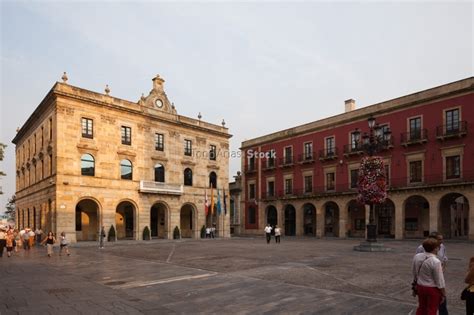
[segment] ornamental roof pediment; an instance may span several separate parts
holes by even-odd
[[[143,94],[138,102],[138,104],[145,107],[152,108],[159,111],[177,115],[177,112],[175,106],[169,100],[165,92],[164,93],[163,83],[166,81],[158,75],[152,79],[153,83],[153,87],[148,96],[145,97]]]

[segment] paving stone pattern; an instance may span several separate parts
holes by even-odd
[[[28,252],[21,251],[12,258],[0,258],[3,291],[0,297],[0,314],[195,314],[199,313],[214,314],[414,314],[416,300],[410,296],[411,262],[418,241],[388,241],[384,243],[394,251],[378,253],[357,252],[352,249],[359,242],[354,240],[325,240],[305,238],[284,238],[281,244],[266,244],[264,238],[233,238],[229,239],[186,240],[124,241],[106,245],[105,249],[99,250],[94,243],[80,243],[71,248],[72,256],[59,256],[57,247],[54,257],[48,258],[44,247],[35,248]],[[446,244],[450,260],[446,274],[449,314],[464,314],[464,304],[459,299],[469,258],[474,255],[474,243],[450,242]]]

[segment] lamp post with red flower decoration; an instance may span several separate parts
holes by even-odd
[[[363,140],[360,147],[368,156],[363,158],[361,162],[361,166],[359,170],[359,179],[358,184],[359,192],[358,199],[361,203],[370,205],[369,220],[367,227],[367,237],[366,242],[373,243],[377,242],[376,234],[377,226],[374,221],[374,208],[375,204],[379,204],[384,202],[387,195],[385,181],[385,169],[383,161],[381,157],[375,155],[388,145],[391,137],[391,132],[389,128],[382,132],[382,128],[377,124],[375,118],[371,116],[368,120],[369,133],[365,132],[363,136]],[[355,143],[359,147],[360,139],[360,132],[357,128],[354,133]]]

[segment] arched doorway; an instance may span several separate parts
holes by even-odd
[[[150,210],[150,222],[151,238],[168,238],[168,229],[167,210],[167,206],[163,203],[158,202],[153,205]]]
[[[117,206],[116,211],[116,234],[118,240],[127,239],[136,239],[135,232],[135,207],[131,202],[127,201],[123,201]]]
[[[429,203],[424,197],[420,196],[411,196],[404,202],[404,238],[421,238],[429,236]]]
[[[306,203],[308,204],[304,204],[303,209],[304,216],[303,221],[303,227],[304,235],[307,236],[315,236],[316,234],[316,209],[314,205],[310,203]]]
[[[349,224],[348,225],[348,237],[365,237],[366,224],[365,205],[361,204],[354,199],[349,202],[348,207]]]
[[[327,202],[324,207],[325,215],[325,228],[324,235],[328,237],[338,237],[339,235],[339,209],[338,205],[334,202]]]
[[[83,199],[76,204],[75,211],[75,221],[76,241],[93,241],[97,240],[98,233],[100,228],[99,211],[99,207],[96,201],[89,199]]]
[[[194,232],[195,228],[194,227],[195,223],[194,208],[191,204],[186,204],[184,205],[183,205],[180,211],[180,225],[181,237],[184,238],[194,238]]]
[[[394,238],[395,234],[394,227],[394,221],[395,208],[394,204],[391,200],[387,198],[384,203],[375,205],[375,219],[377,223],[377,233],[378,237],[385,238]]]
[[[445,238],[462,239],[466,239],[469,234],[469,204],[467,199],[462,194],[456,193],[451,193],[442,197],[440,201],[439,216],[440,223],[437,225],[440,227],[440,231],[444,236]]]
[[[284,212],[285,214],[285,235],[288,236],[294,236],[296,233],[296,211],[293,205],[287,205]]]
[[[266,223],[271,225],[273,227],[278,224],[278,219],[277,210],[273,205],[269,205],[271,206],[268,206],[266,211],[267,213],[267,218]]]

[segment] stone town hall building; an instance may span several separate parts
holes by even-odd
[[[17,226],[21,228],[28,226],[58,233],[65,231],[71,241],[96,240],[101,224],[108,232],[111,225],[115,226],[118,239],[142,239],[144,227],[149,227],[153,238],[172,238],[174,227],[179,226],[182,237],[198,238],[202,225],[215,223],[219,235],[228,237],[230,233],[228,216],[205,217],[204,204],[205,189],[211,184],[215,187],[222,188],[228,184],[228,162],[229,134],[224,122],[221,126],[190,118],[178,115],[175,107],[168,99],[163,89],[164,80],[157,75],[153,80],[153,88],[147,97],[142,96],[138,102],[132,102],[112,97],[107,86],[104,95],[67,84],[67,76],[63,75],[63,82],[56,83],[16,135],[12,142],[16,145],[16,186]]]
[[[379,125],[377,131],[383,139],[383,149],[380,153],[385,162],[389,188],[387,201],[374,209],[378,236],[398,239],[425,237],[431,231],[441,231],[447,238],[474,239],[474,103],[474,77],[465,79],[355,110],[355,101],[347,99],[345,113],[242,142],[242,186],[240,234],[261,234],[266,223],[281,225],[285,235],[303,235],[321,237],[364,237],[369,215],[368,208],[356,202],[358,169],[364,152],[358,142],[356,128],[363,133],[369,131],[367,122],[369,117],[374,117]],[[261,158],[256,157],[252,152],[269,153],[267,157]],[[390,140],[385,132],[389,127],[392,133]]]

